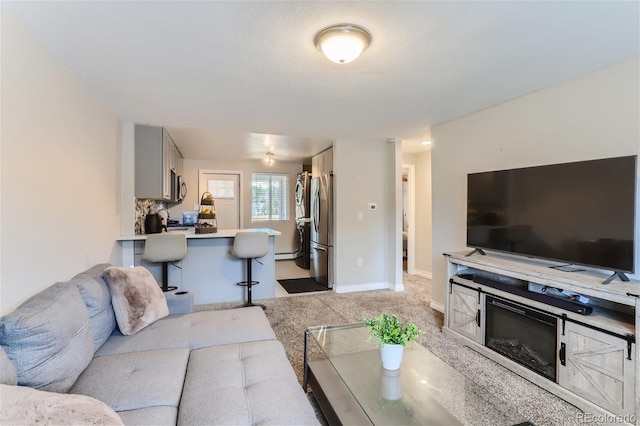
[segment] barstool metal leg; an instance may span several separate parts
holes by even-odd
[[[252,276],[252,264],[253,258],[246,258],[247,264],[247,279],[246,283],[247,289],[247,302],[241,305],[236,306],[236,308],[245,307],[256,306],[260,306],[264,310],[266,310],[266,306],[262,304],[254,304],[252,301],[252,283],[253,285]]]
[[[162,262],[162,291],[165,292],[176,290],[178,288],[175,286],[168,286],[168,262]]]

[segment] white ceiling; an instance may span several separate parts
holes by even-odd
[[[534,1],[492,2],[435,1],[405,2],[318,1],[198,2],[177,1],[159,2],[21,2],[2,1],[2,8],[37,36],[93,94],[121,119],[168,127],[184,157],[229,160],[263,159],[270,143],[277,160],[299,161],[323,149],[336,139],[400,138],[407,153],[424,148],[418,142],[431,136],[429,127],[640,55],[639,2]],[[314,34],[320,29],[336,23],[352,23],[365,27],[373,36],[372,44],[357,61],[343,66],[329,62],[313,45]]]

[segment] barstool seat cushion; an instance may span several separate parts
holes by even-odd
[[[187,253],[187,248],[186,235],[181,233],[162,233],[158,234],[152,234],[147,236],[145,244],[145,248],[143,254],[143,260],[151,262],[171,262],[183,259]]]
[[[248,231],[236,233],[234,239],[232,253],[236,257],[245,259],[254,258],[259,258],[264,256],[268,253],[269,247],[268,232]]]

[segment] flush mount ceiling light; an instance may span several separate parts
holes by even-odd
[[[328,27],[318,32],[314,38],[315,46],[324,53],[327,58],[333,62],[340,64],[344,64],[349,63],[356,59],[369,45],[371,41],[371,35],[365,29],[355,25],[349,24],[341,24]]]

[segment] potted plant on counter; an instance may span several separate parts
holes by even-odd
[[[369,339],[376,337],[378,346],[381,351],[382,367],[387,370],[396,370],[400,368],[402,357],[404,347],[409,343],[416,340],[423,332],[413,323],[403,323],[394,315],[383,313],[379,316],[374,318],[364,318],[364,324],[368,327]]]

